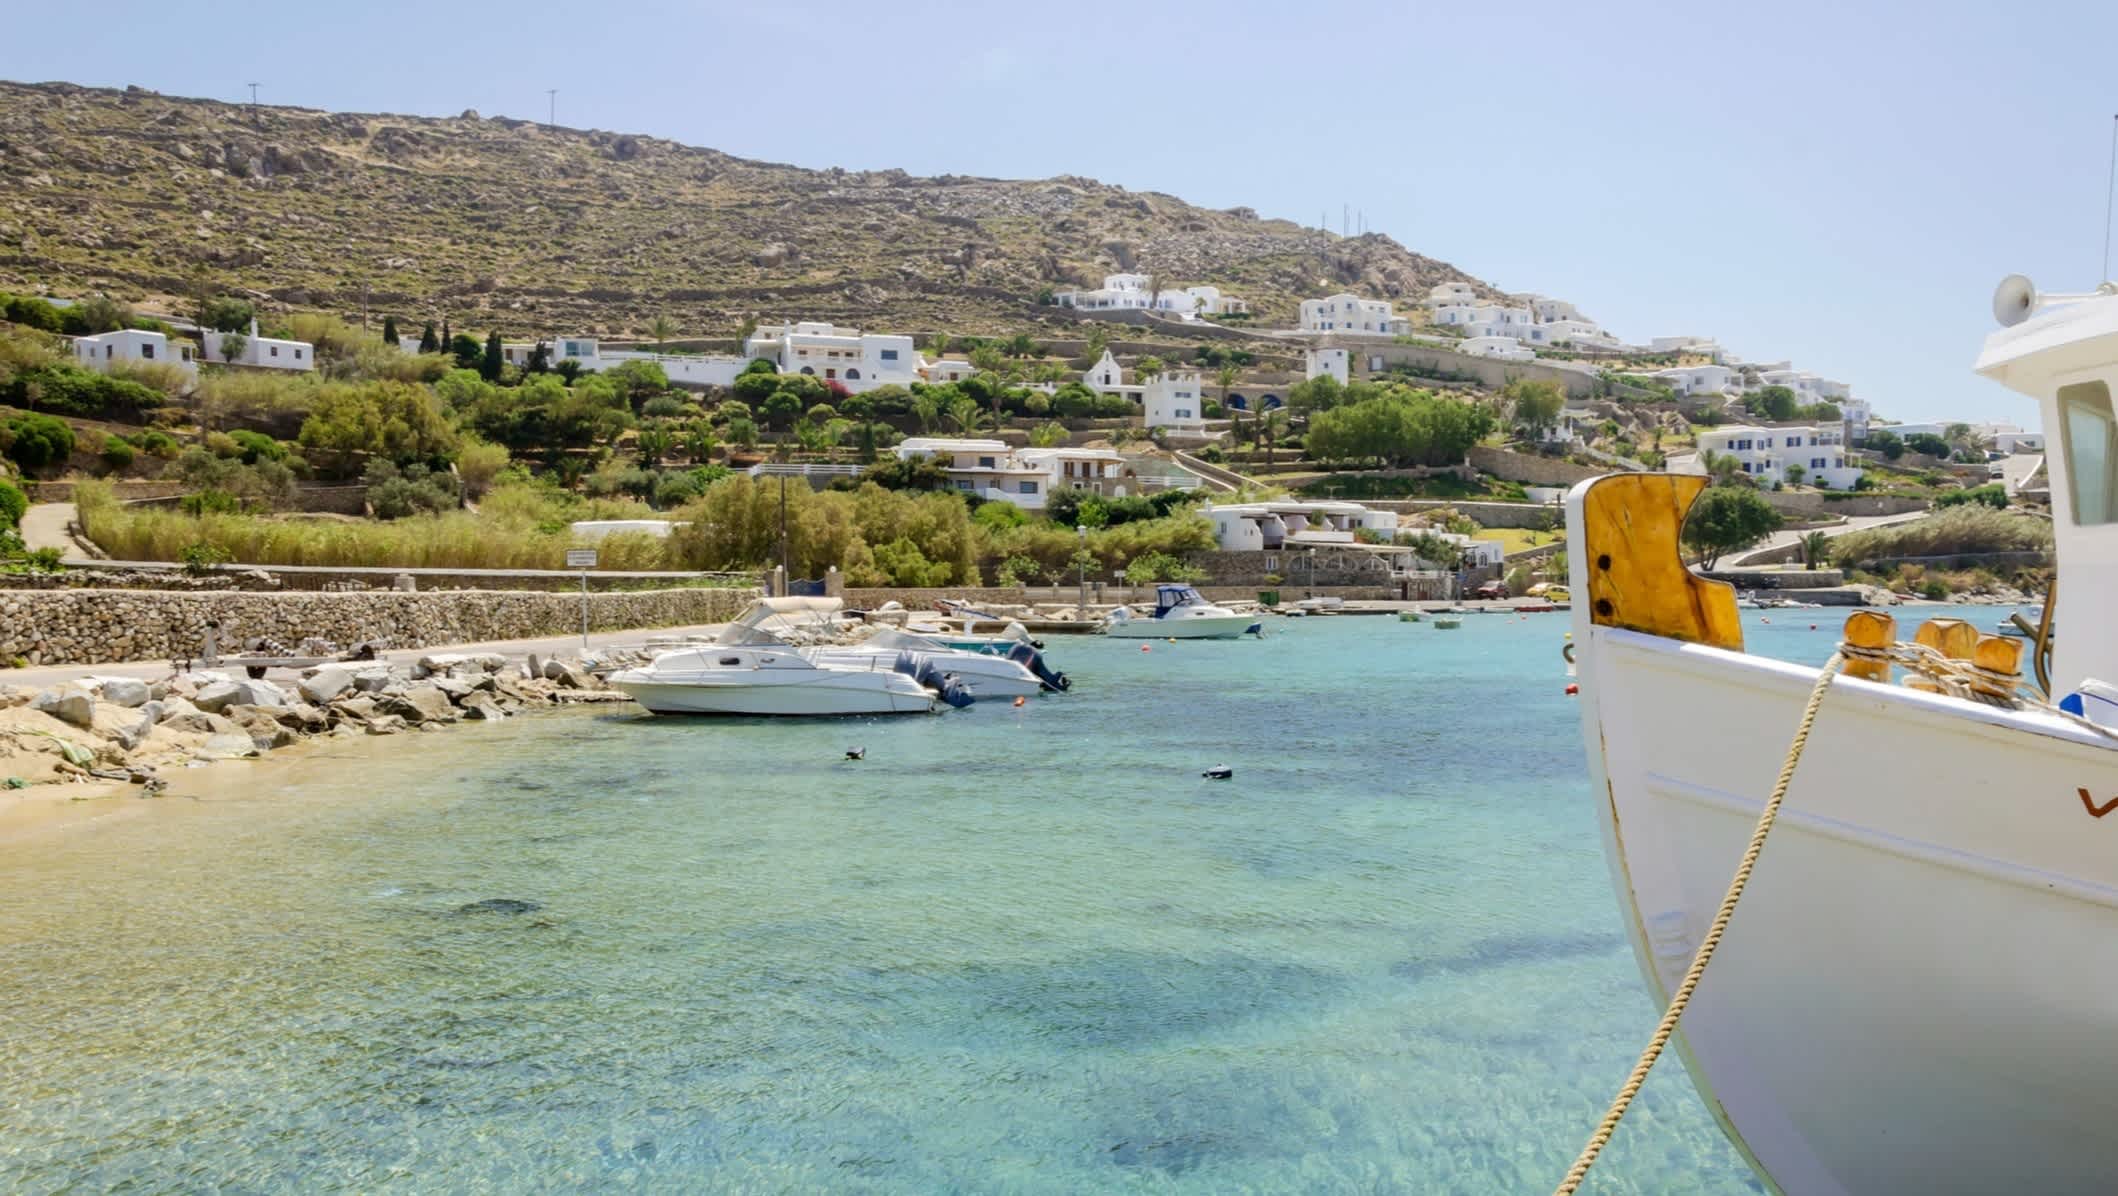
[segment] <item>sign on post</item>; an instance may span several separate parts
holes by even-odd
[[[581,618],[581,631],[584,653],[588,650],[589,622],[589,606],[586,580],[587,571],[597,567],[598,559],[597,550],[592,548],[568,548],[565,553],[566,568],[580,570]]]

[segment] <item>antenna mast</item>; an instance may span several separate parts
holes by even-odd
[[[2110,266],[2113,205],[2113,196],[2118,193],[2118,114],[2114,114],[2109,172],[2106,191],[2106,220],[2102,264],[2102,269],[2098,276],[2099,283],[2111,281]]]

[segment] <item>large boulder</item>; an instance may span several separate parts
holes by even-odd
[[[494,721],[507,717],[507,713],[490,694],[482,691],[472,691],[460,702],[463,718]]]
[[[286,694],[272,683],[262,680],[245,679],[210,685],[202,689],[193,700],[198,709],[217,714],[232,705],[281,707],[287,705]]]
[[[38,692],[31,702],[31,708],[78,727],[87,728],[93,724],[95,711],[95,698],[86,690],[71,684]]]
[[[402,693],[387,695],[378,701],[377,707],[382,713],[397,715],[409,723],[452,722],[458,717],[447,694],[431,684],[410,687]]]
[[[397,679],[387,666],[378,666],[361,670],[354,674],[354,685],[359,692],[372,694],[381,692]]]
[[[270,712],[282,726],[305,732],[320,731],[328,725],[328,718],[322,709],[306,703],[297,703],[286,707],[274,709]]]
[[[324,703],[338,697],[355,687],[355,675],[351,670],[337,665],[325,665],[316,669],[297,683],[297,688],[305,700],[311,703]]]
[[[167,716],[160,724],[175,730],[189,733],[213,735],[230,733],[238,730],[235,723],[218,714],[192,709]]]
[[[582,689],[601,688],[594,677],[576,661],[555,659],[544,662],[544,677],[556,682],[563,688]]]
[[[196,754],[198,758],[212,760],[241,758],[258,755],[260,749],[249,734],[238,730],[213,734],[198,748]]]
[[[130,708],[140,707],[150,700],[150,688],[146,682],[137,679],[121,677],[107,677],[99,679],[99,695],[101,701],[116,706]]]

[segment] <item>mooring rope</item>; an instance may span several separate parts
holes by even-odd
[[[1601,1121],[1557,1189],[1554,1196],[1573,1196],[1612,1136],[1673,1033],[1720,942],[1748,882],[1779,811],[1808,740],[1826,691],[1847,659],[1843,647],[1825,663],[1805,705],[1798,728],[1781,767],[1773,790],[1762,810],[1734,876],[1684,978],[1672,996],[1656,1030]]]

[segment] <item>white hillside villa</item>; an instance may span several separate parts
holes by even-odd
[[[1461,282],[1449,282],[1433,285],[1422,303],[1430,309],[1444,306],[1475,303],[1477,299],[1475,291],[1470,284]]]
[[[744,343],[745,358],[771,360],[782,373],[811,375],[843,384],[855,394],[886,384],[906,385],[920,380],[920,360],[909,335],[869,334],[816,321],[758,327]]]
[[[1432,320],[1435,325],[1460,330],[1466,338],[1508,337],[1530,347],[1570,345],[1615,348],[1621,347],[1616,337],[1589,321],[1580,318],[1571,303],[1530,295],[1520,306],[1487,302],[1443,304],[1434,309]]]
[[[1741,380],[1736,370],[1716,363],[1692,366],[1668,368],[1655,372],[1652,377],[1668,385],[1678,394],[1688,396],[1706,394],[1734,394],[1741,389]]]
[[[1710,452],[1735,458],[1742,473],[1764,482],[1786,482],[1788,466],[1801,466],[1805,482],[1826,489],[1851,490],[1864,471],[1846,462],[1843,430],[1838,424],[1769,426],[1729,425],[1702,430],[1697,437],[1697,451],[1685,472],[1706,473],[1705,456]]]
[[[2043,452],[2046,439],[2041,431],[2025,431],[2018,426],[2006,423],[1972,423],[1968,421],[1943,421],[1939,422],[1909,423],[1878,426],[1875,430],[1888,431],[1902,438],[1925,434],[1947,439],[1949,430],[1958,423],[1963,423],[1973,435],[1989,442],[1992,451],[2008,454],[2019,452]]]
[[[1486,357],[1502,360],[1530,360],[1535,358],[1535,352],[1514,337],[1501,335],[1482,335],[1465,338],[1455,346],[1462,353],[1473,356]]]
[[[644,361],[660,365],[672,384],[683,386],[726,386],[731,384],[751,359],[724,355],[679,354],[603,347],[597,338],[582,336],[559,336],[548,342],[504,342],[503,349],[504,361],[526,369],[538,343],[547,344],[549,366],[556,367],[562,361],[573,361],[585,373],[607,370],[627,362]],[[401,343],[408,342],[407,351],[416,351],[418,338],[402,337]]]
[[[185,341],[172,342],[161,332],[130,329],[74,338],[73,349],[77,365],[106,373],[119,363],[142,363],[173,364],[187,373],[196,374],[192,343]]]
[[[1060,291],[1053,294],[1053,302],[1059,306],[1085,310],[1151,310],[1171,313],[1185,319],[1209,315],[1228,315],[1248,312],[1248,302],[1222,292],[1216,287],[1205,285],[1178,289],[1161,288],[1149,293],[1154,281],[1148,274],[1118,273],[1105,276],[1101,288]]]
[[[1367,529],[1390,537],[1398,528],[1399,516],[1394,512],[1369,509],[1353,502],[1288,500],[1238,504],[1212,504],[1200,509],[1214,526],[1218,547],[1224,551],[1267,550],[1318,545],[1355,543],[1357,529]]]
[[[251,319],[247,334],[230,334],[204,329],[204,359],[209,362],[260,368],[305,371],[315,368],[314,348],[310,343],[288,339],[266,338],[259,334],[257,320]],[[230,348],[237,350],[232,357],[223,351]]]
[[[1196,371],[1171,367],[1146,383],[1126,382],[1122,368],[1108,349],[1080,378],[1083,383],[1099,393],[1121,395],[1140,405],[1147,429],[1169,428],[1184,432],[1197,432],[1203,430],[1205,389],[1201,375]]]
[[[1342,348],[1312,348],[1306,352],[1305,367],[1305,379],[1314,379],[1320,376],[1329,375],[1343,385],[1350,380],[1349,352]]]
[[[1409,332],[1409,320],[1395,314],[1390,301],[1362,299],[1346,292],[1325,298],[1305,300],[1300,304],[1299,328],[1306,332],[1360,333],[1374,335],[1397,335]]]
[[[1713,337],[1687,336],[1652,337],[1648,347],[1650,352],[1657,354],[1674,353],[1705,356],[1711,361],[1721,363],[1727,354]]]
[[[1115,450],[1065,447],[1015,449],[996,439],[913,437],[900,442],[894,449],[901,460],[932,459],[939,463],[957,491],[991,500],[1005,500],[1027,510],[1042,510],[1055,489],[1077,488],[1112,497],[1127,494],[1125,461]]]

